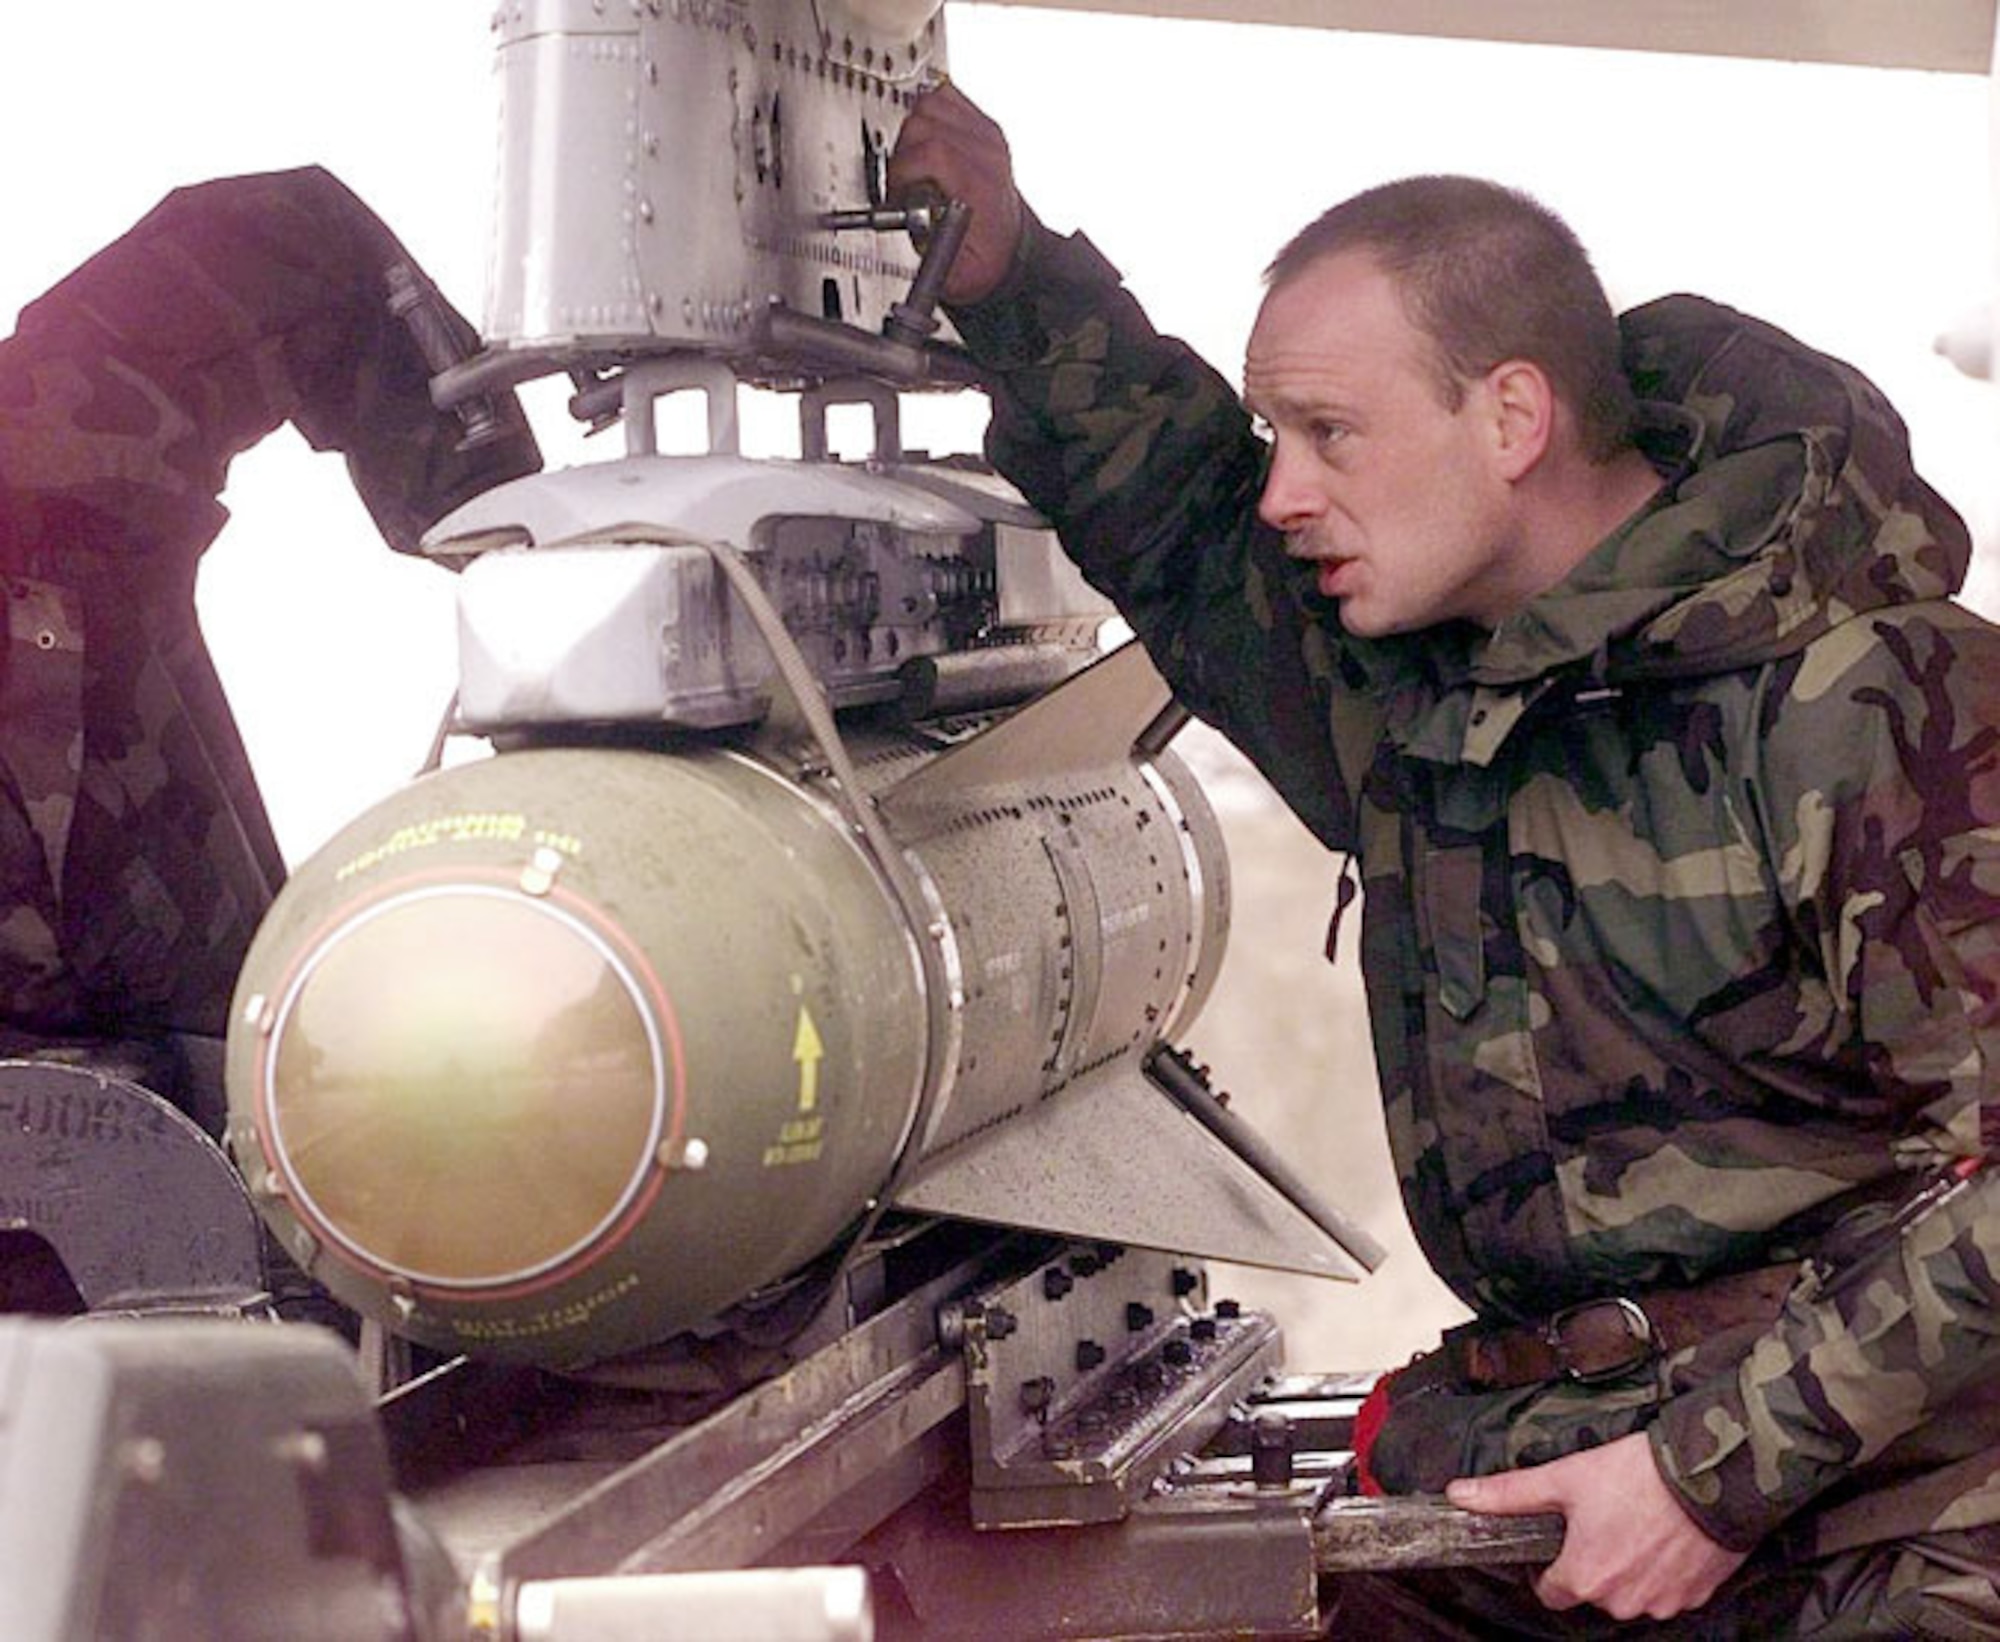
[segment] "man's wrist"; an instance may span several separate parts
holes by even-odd
[[[1022,232],[1009,268],[999,284],[977,303],[946,306],[964,344],[982,366],[1000,372],[1034,366],[1047,356],[1051,336],[1063,334],[1071,322],[1101,310],[1107,292],[1120,291],[1120,275],[1083,233],[1059,234],[1043,225],[1024,204]]]
[[[977,315],[986,310],[1005,307],[1017,300],[1030,284],[1037,241],[1054,237],[1024,200],[1020,204],[1020,223],[1006,268],[995,285],[978,298],[968,302],[946,302],[946,308],[956,317]]]

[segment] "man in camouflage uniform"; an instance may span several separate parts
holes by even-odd
[[[220,1035],[242,954],[284,870],[245,753],[199,634],[194,599],[198,560],[227,517],[218,500],[231,458],[289,419],[316,448],[344,451],[357,488],[388,542],[408,552],[430,522],[483,488],[539,466],[534,443],[510,398],[487,439],[469,444],[459,418],[433,408],[424,354],[391,304],[391,278],[428,297],[429,312],[462,345],[474,341],[384,225],[330,174],[314,169],[224,180],[176,192],[128,233],[24,311],[16,335],[0,344],[0,559],[9,629],[0,681],[0,1049],[15,1053],[52,1038]]]
[[[1471,179],[1414,179],[1337,206],[1279,256],[1247,355],[1245,405],[1182,345],[1159,337],[1088,242],[1049,234],[1018,201],[999,131],[949,87],[925,98],[905,125],[892,180],[933,182],[973,205],[973,231],[945,295],[995,397],[990,450],[1124,611],[1181,698],[1243,747],[1323,842],[1361,862],[1363,963],[1387,1118],[1408,1210],[1428,1254],[1478,1320],[1394,1380],[1371,1467],[1389,1490],[1439,1491],[1478,1511],[1563,1513],[1563,1551],[1546,1570],[1362,1579],[1340,1593],[1342,1634],[2000,1635],[2000,1171],[1990,1170],[2000,954],[2000,633],[1950,602],[1970,554],[1961,520],[1914,475],[1899,418],[1857,372],[1727,308],[1680,296],[1614,320],[1575,238],[1532,201]]]

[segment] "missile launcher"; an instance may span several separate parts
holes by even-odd
[[[945,59],[940,17],[859,5],[809,39],[783,4],[590,6],[541,0],[496,15],[503,108],[501,202],[484,353],[438,363],[437,391],[479,436],[478,398],[496,382],[567,369],[579,414],[625,427],[622,457],[505,484],[435,526],[425,548],[462,568],[457,732],[485,739],[492,755],[434,771],[363,815],[292,876],[245,964],[228,1048],[229,1142],[267,1222],[302,1268],[360,1313],[421,1345],[579,1372],[825,1288],[884,1214],[914,1211],[1351,1277],[1374,1255],[1369,1240],[1161,1089],[1147,1064],[1200,1007],[1225,945],[1228,876],[1213,815],[1166,743],[1177,717],[1137,647],[1095,661],[1109,606],[1082,582],[1046,526],[991,474],[903,451],[898,395],[967,374],[930,310],[960,217],[948,201],[913,215],[883,200],[878,167],[905,106]],[[745,382],[799,388],[799,458],[755,461],[741,454],[737,394]],[[656,402],[685,391],[705,397],[707,451],[660,455]],[[827,417],[843,403],[865,407],[875,434],[865,460],[832,460]]]

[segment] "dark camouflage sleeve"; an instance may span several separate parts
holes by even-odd
[[[407,551],[436,517],[499,480],[535,470],[540,459],[517,405],[507,402],[508,436],[469,452],[459,449],[460,424],[431,405],[426,362],[387,303],[387,269],[411,258],[382,221],[327,171],[313,168],[215,181],[175,191],[136,226],[23,311],[16,335],[0,347],[0,554],[16,573],[51,573],[56,555],[198,553],[227,517],[218,500],[232,458],[289,419],[315,448],[344,451],[356,486],[386,539]],[[454,314],[448,320],[468,344],[474,332]]]
[[[2000,1379],[2000,1172],[1985,1163],[2000,1135],[2000,686],[2000,633],[1953,605],[1926,604],[1855,620],[1812,647],[1768,707],[1761,762],[1767,846],[1783,870],[1794,931],[1828,981],[1829,1012],[1792,1023],[1792,1036],[1853,1067],[1857,1087],[1895,1095],[1881,1139],[1914,1182],[1934,1180],[1933,1199],[1913,1198],[1908,1224],[1883,1228],[1864,1215],[1850,1237],[1836,1237],[1780,1318],[1727,1373],[1669,1399],[1654,1430],[1655,1452],[1696,1518],[1721,1542],[1746,1548],[1803,1505],[1882,1457],[1894,1469],[1897,1442],[1935,1426],[1991,1430],[1992,1416],[1958,1419],[1961,1398],[1991,1400]]]
[[[995,408],[988,449],[997,466],[1049,517],[1087,578],[1116,602],[1181,700],[1241,747],[1324,843],[1341,848],[1352,842],[1352,806],[1336,766],[1326,718],[1337,665],[1326,630],[1304,607],[1304,577],[1284,556],[1277,536],[1255,518],[1267,458],[1234,391],[1184,344],[1157,334],[1112,268],[1082,236],[1058,237],[1031,220],[1011,278],[991,298],[952,317],[985,373]]]
[[[387,540],[407,551],[433,520],[482,489],[540,466],[535,444],[511,395],[502,406],[502,437],[464,449],[459,419],[433,406],[423,354],[390,305],[389,272],[409,254],[367,207],[325,171],[309,169],[213,181],[181,190],[28,308],[0,349],[0,598],[7,616],[0,693],[0,1048],[11,1033],[120,1035],[162,1027],[219,1035],[237,966],[284,867],[245,751],[199,633],[194,596],[200,557],[227,517],[219,499],[233,458],[288,419],[318,448],[343,451],[356,487]],[[466,343],[474,334],[461,317],[437,314]]]
[[[1787,925],[1773,937],[1806,944],[1825,1010],[1770,1024],[1770,1041],[1841,1070],[1855,1093],[1840,1157],[1819,1160],[1773,1145],[1769,1168],[1831,1166],[1870,1179],[1890,1152],[1910,1179],[1986,1154],[2000,1029],[2000,774],[1993,702],[2000,702],[2000,651],[1991,628],[1939,602],[1910,613],[1852,619],[1792,667],[1776,666],[1755,745],[1767,759],[1745,815],[1743,844],[1781,878]],[[995,461],[1054,522],[1089,577],[1116,599],[1181,697],[1250,753],[1285,798],[1330,845],[1351,843],[1352,815],[1328,730],[1344,644],[1253,515],[1264,458],[1230,389],[1180,345],[1157,335],[1090,246],[1031,228],[1015,275],[993,300],[957,315],[961,333],[992,375]],[[1983,1171],[1913,1223],[1797,1293],[1782,1319],[1723,1368],[1680,1364],[1653,1431],[1659,1461],[1697,1519],[1720,1540],[1745,1547],[1879,1458],[1888,1464],[2000,1380],[2000,1177]]]

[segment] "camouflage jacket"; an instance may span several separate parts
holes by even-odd
[[[219,499],[232,459],[287,419],[317,448],[339,450],[378,527],[395,547],[412,550],[429,522],[492,483],[536,468],[540,456],[510,395],[499,440],[463,449],[458,421],[431,404],[428,365],[389,302],[388,270],[415,263],[382,222],[326,171],[306,170],[226,179],[180,190],[23,312],[16,334],[0,343],[0,560],[8,627],[0,689],[0,1033],[120,1033],[159,1027],[218,1034],[243,949],[283,871],[246,756],[199,635],[193,596],[200,557],[227,517]],[[469,344],[473,330],[446,309],[439,320]]]
[[[1007,286],[956,320],[994,388],[993,458],[1054,521],[1087,575],[1116,599],[1183,701],[1234,739],[1325,844],[1358,856],[1364,889],[1363,965],[1388,1126],[1407,1207],[1429,1258],[1482,1318],[1533,1317],[1570,1302],[1799,1256],[1847,1209],[1859,1216],[1990,1143],[2000,964],[2000,634],[1951,602],[1970,553],[1962,522],[1913,473],[1900,420],[1860,375],[1765,326],[1695,298],[1669,298],[1626,317],[1628,366],[1647,408],[1644,444],[1669,486],[1563,581],[1490,634],[1452,625],[1386,641],[1355,640],[1255,514],[1266,454],[1229,387],[1179,343],[1158,336],[1093,248],[1032,226]],[[1901,1465],[1930,1476],[1961,1460],[1977,1475],[1937,1509],[2000,1518],[2000,1492],[1986,1482],[2000,1422],[1956,1417],[2000,1382],[2000,1170],[1991,1170],[1824,1281],[1808,1274],[1772,1327],[1660,1367],[1641,1387],[1549,1387],[1494,1400],[1467,1467],[1522,1464],[1643,1425],[1690,1510],[1719,1540],[1746,1547],[1813,1501],[1821,1509]]]

